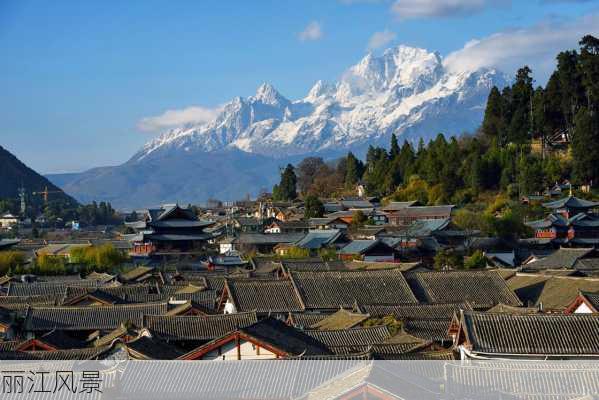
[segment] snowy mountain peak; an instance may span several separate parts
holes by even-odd
[[[333,94],[335,90],[335,86],[327,83],[322,80],[318,80],[315,84],[310,90],[307,97],[303,100],[308,102],[312,102],[316,101],[319,97],[327,96]]]
[[[480,125],[488,93],[493,86],[503,87],[508,80],[496,70],[483,69],[472,71],[448,71],[444,69],[442,57],[438,53],[407,46],[398,46],[387,50],[380,57],[369,53],[346,71],[338,83],[316,82],[305,98],[292,102],[280,94],[271,84],[265,83],[259,86],[255,94],[247,98],[237,97],[223,107],[222,112],[210,123],[173,129],[146,145],[132,158],[131,163],[153,155],[159,156],[165,152],[211,152],[226,149],[240,149],[247,152],[279,157],[320,152],[337,152],[379,143],[386,144],[392,132],[409,140],[428,139],[440,132],[450,135],[476,129]]]
[[[286,104],[290,101],[284,97],[269,83],[262,83],[258,88],[255,95],[253,97],[254,101],[259,101],[265,104],[272,105],[281,105]]]
[[[409,93],[420,92],[428,88],[444,74],[442,59],[438,53],[433,53],[423,49],[400,45],[386,50],[381,56],[375,56],[371,53],[367,54],[360,62],[349,68],[342,78],[338,95],[339,101],[350,101],[352,97],[373,93],[377,94],[384,91],[401,88],[402,93]]]

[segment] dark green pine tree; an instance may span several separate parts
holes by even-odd
[[[531,131],[530,116],[533,88],[532,84],[533,80],[531,76],[532,71],[527,65],[517,71],[515,84],[512,87],[511,106],[514,111],[511,117],[508,129],[508,140],[517,144],[525,143],[529,140]]]
[[[401,169],[401,165],[399,156],[390,161],[387,170],[383,185],[383,191],[386,193],[391,193],[395,191],[397,187],[402,183],[403,179],[403,173]]]
[[[561,102],[561,110],[562,114],[565,119],[566,127],[572,127],[574,119],[584,99],[584,91],[578,66],[579,57],[577,51],[574,50],[570,51],[565,51],[560,53],[557,58],[558,63],[557,68],[557,73],[562,91]]]
[[[556,71],[551,76],[544,91],[543,106],[544,107],[543,112],[544,116],[543,119],[544,123],[543,132],[547,135],[566,128],[567,126],[561,107],[561,103],[563,95],[559,77]]]
[[[586,99],[587,108],[592,112],[590,113],[598,112],[599,104],[599,39],[589,35],[585,35],[580,42],[581,47],[580,62],[579,66]]]
[[[324,206],[321,200],[317,197],[313,195],[310,195],[305,198],[304,203],[305,209],[304,218],[306,219],[315,218],[319,218],[323,216],[325,211]]]
[[[367,168],[364,174],[363,178],[365,182],[368,193],[378,195],[383,195],[386,193],[385,182],[389,166],[388,155],[384,148],[375,148],[371,146],[369,149],[367,156]]]
[[[599,146],[596,145],[599,143],[599,113],[592,114],[584,107],[579,110],[574,121],[575,126],[572,137],[572,146],[571,144],[572,153],[573,173],[575,181],[581,184],[586,184],[595,181],[599,178]]]
[[[293,165],[288,164],[281,174],[281,178],[280,183],[273,188],[273,196],[275,200],[284,201],[288,201],[293,200],[297,198],[297,179]]]
[[[397,139],[397,137],[394,132],[391,136],[391,141],[389,154],[389,158],[392,160],[396,158],[400,153],[400,150]]]
[[[449,142],[445,146],[442,159],[443,166],[440,172],[440,182],[442,185],[445,193],[448,198],[452,196],[462,185],[462,181],[459,175],[459,170],[461,162],[461,154],[459,145],[455,137],[452,137]]]
[[[359,160],[354,156],[352,152],[349,152],[346,158],[346,163],[345,161],[346,168],[346,172],[344,181],[346,188],[353,188],[357,183],[360,179],[361,175],[361,164]]]
[[[405,141],[400,151],[399,160],[399,168],[403,175],[402,177],[403,181],[407,181],[410,175],[414,173],[415,169],[415,154],[412,146],[409,142]]]
[[[498,143],[502,143],[501,136],[504,130],[502,111],[502,99],[501,94],[495,85],[491,90],[488,98],[483,121],[482,129],[485,134],[491,138],[495,139]]]
[[[533,96],[532,125],[532,129],[533,137],[537,138],[543,135],[543,131],[546,125],[545,116],[545,95],[543,87],[538,87],[534,92]]]
[[[485,177],[484,176],[484,170],[483,161],[480,155],[473,155],[470,159],[470,167],[468,179],[468,183],[472,191],[477,195],[483,187]]]

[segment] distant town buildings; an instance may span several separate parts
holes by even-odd
[[[544,202],[547,218],[529,222],[535,237],[518,239],[485,236],[478,229],[461,229],[454,221],[454,205],[424,206],[415,201],[381,203],[377,198],[324,199],[324,215],[305,219],[303,202],[273,204],[266,199],[226,204],[215,202],[211,208],[184,207],[174,204],[146,210],[120,227],[66,230],[52,239],[1,241],[5,249],[23,251],[30,263],[41,257],[62,261],[63,275],[12,273],[0,278],[0,358],[72,359],[98,359],[120,357],[124,359],[219,361],[286,359],[451,360],[461,359],[580,360],[599,357],[599,302],[599,256],[595,247],[594,211],[598,203],[569,196]],[[79,269],[71,254],[77,249],[92,249],[107,246],[128,257],[114,272]],[[475,253],[482,261],[471,268],[464,265]],[[452,262],[464,259],[463,267]]]

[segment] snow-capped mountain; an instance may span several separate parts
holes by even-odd
[[[293,101],[287,99],[271,85],[266,83],[260,86],[255,95],[245,98],[237,97],[225,105],[221,113],[210,123],[187,126],[171,130],[145,145],[129,162],[138,162],[149,156],[182,151],[187,153],[210,152],[225,149],[238,149],[246,152],[279,157],[352,148],[370,144],[387,143],[391,133],[410,139],[435,137],[439,132],[449,135],[475,129],[480,125],[485,103],[492,85],[503,86],[506,82],[505,77],[495,70],[483,69],[473,72],[451,73],[445,70],[441,55],[417,48],[399,46],[388,50],[378,57],[368,54],[357,64],[349,68],[337,83],[316,82],[305,98]]]
[[[449,135],[475,130],[481,123],[486,100],[492,85],[503,86],[507,82],[502,74],[492,70],[451,73],[447,71],[440,56],[421,49],[401,46],[388,50],[381,56],[368,55],[346,71],[337,83],[317,82],[303,99],[290,101],[269,84],[262,84],[253,96],[245,98],[237,97],[223,107],[218,116],[211,122],[174,129],[149,142],[127,162],[119,166],[96,168],[77,174],[56,175],[48,177],[69,194],[84,202],[105,200],[120,208],[147,207],[166,202],[200,202],[212,197],[224,200],[236,200],[247,194],[256,195],[262,188],[269,190],[278,179],[278,167],[289,162],[295,163],[308,154],[317,154],[334,157],[350,149],[360,156],[369,144],[388,146],[390,134],[396,133],[400,139],[430,139],[440,132]]]

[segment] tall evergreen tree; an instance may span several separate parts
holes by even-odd
[[[324,206],[322,202],[317,196],[313,195],[308,195],[304,200],[305,211],[304,216],[305,219],[315,218],[319,218],[323,216],[325,211]]]
[[[559,77],[556,70],[551,76],[546,86],[543,97],[544,109],[543,108],[544,115],[543,120],[544,122],[543,131],[545,135],[549,135],[557,131],[567,128],[567,122],[563,115],[561,106],[563,93]]]
[[[576,182],[585,184],[595,181],[599,178],[599,142],[599,118],[598,113],[592,114],[584,107],[579,110],[574,121],[575,126],[572,138],[572,146],[573,174]]]
[[[599,104],[599,39],[589,35],[585,35],[580,42],[581,47],[580,62],[580,69],[586,97],[586,101],[587,107],[591,113],[598,112]]]
[[[531,72],[530,67],[526,66],[519,69],[516,75],[516,80],[511,91],[511,107],[513,111],[508,128],[508,138],[510,142],[519,143],[526,143],[530,138],[531,129],[530,116],[533,90]]]
[[[495,139],[499,142],[502,142],[501,137],[504,130],[502,111],[502,98],[498,88],[495,85],[491,90],[487,102],[482,127],[483,132],[488,136]]]
[[[404,182],[408,180],[409,176],[415,172],[415,154],[412,145],[408,141],[404,141],[404,142],[400,151],[399,160],[399,168],[402,174],[403,174],[402,179]]]
[[[297,179],[293,165],[288,164],[281,174],[280,183],[273,188],[273,196],[275,200],[284,201],[288,201],[293,200],[297,198]]]
[[[389,156],[391,160],[395,159],[399,154],[400,150],[397,139],[397,137],[394,132],[391,136],[391,142],[390,147]]]
[[[560,86],[562,90],[561,103],[561,110],[565,119],[566,127],[571,128],[578,110],[582,103],[584,92],[578,66],[579,58],[578,53],[574,50],[570,51],[565,51],[560,53],[557,58],[558,63],[557,70],[557,74],[560,81]]]
[[[353,188],[361,178],[361,162],[354,156],[352,152],[349,152],[346,158],[345,165],[346,170],[345,174],[345,178],[344,180],[346,188]]]

